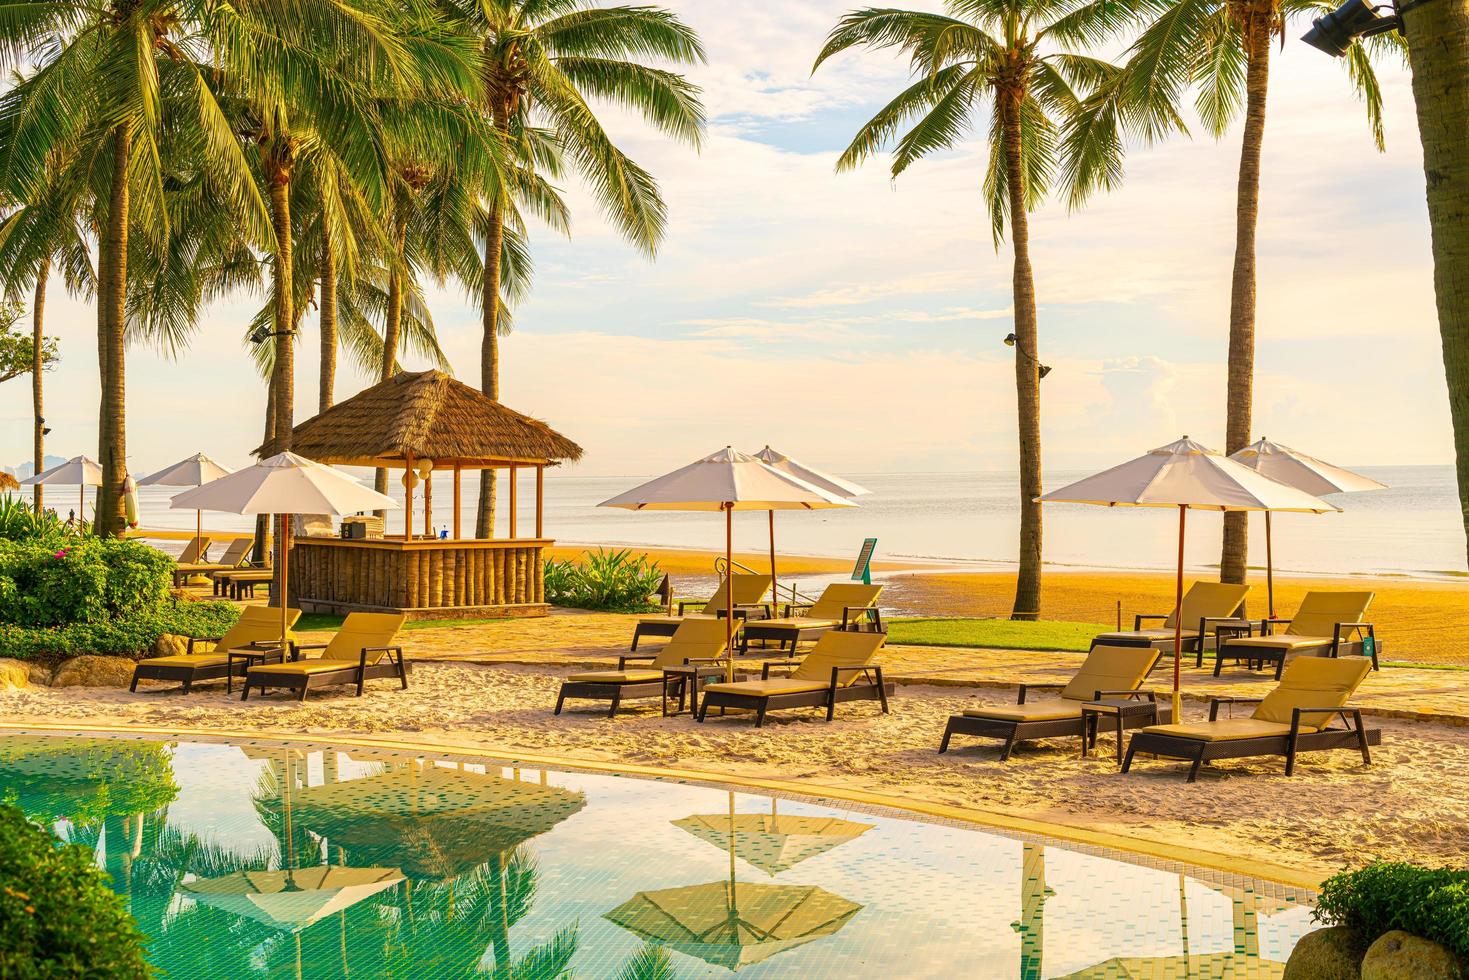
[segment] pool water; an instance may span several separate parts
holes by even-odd
[[[239,743],[18,734],[0,737],[0,797],[93,851],[150,938],[149,958],[168,978],[619,978],[720,977],[736,971],[751,977],[1277,978],[1292,946],[1311,927],[1309,893],[1264,881],[1031,837],[915,819],[894,812],[677,782],[518,767],[506,761],[261,740]]]

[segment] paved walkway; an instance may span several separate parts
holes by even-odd
[[[590,613],[560,612],[544,619],[504,621],[472,626],[416,629],[405,634],[407,652],[413,659],[491,664],[521,664],[575,668],[615,666],[617,655],[627,649],[636,616]],[[898,683],[956,687],[1013,688],[1021,681],[1042,683],[1067,680],[1085,656],[1077,653],[969,648],[888,646],[882,658],[886,674]],[[1390,666],[1368,677],[1354,702],[1367,714],[1469,727],[1469,671]],[[1260,696],[1270,690],[1274,678],[1268,673],[1253,673],[1240,668],[1228,669],[1216,680],[1209,669],[1197,670],[1186,657],[1182,683],[1186,697],[1202,700],[1214,695]],[[1172,686],[1166,659],[1147,685],[1161,692]]]

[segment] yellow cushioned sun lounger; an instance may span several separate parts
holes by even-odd
[[[1066,684],[1020,684],[1016,705],[970,709],[949,718],[939,749],[940,754],[946,752],[953,736],[959,734],[1004,739],[999,760],[1007,761],[1016,742],[1050,737],[1085,736],[1082,707],[1085,702],[1106,698],[1145,699],[1155,703],[1152,692],[1140,692],[1140,687],[1160,657],[1160,651],[1152,647],[1095,645],[1075,675]],[[1031,691],[1059,688],[1058,697],[1037,701],[1027,699]],[[1126,728],[1148,723],[1144,716],[1132,715],[1121,719]]]
[[[747,615],[753,610],[759,610],[767,619],[771,609],[763,601],[773,582],[771,575],[753,574],[735,574],[721,582],[713,596],[708,601],[694,601],[686,600],[678,602],[678,615],[657,615],[640,617],[636,625],[630,649],[636,653],[641,636],[672,636],[684,620],[691,617],[715,618],[725,615],[730,606],[728,589],[733,588],[733,605],[736,615]],[[685,610],[695,606],[699,607],[697,612],[690,613]]]
[[[1226,661],[1276,665],[1276,679],[1280,681],[1287,658],[1299,655],[1334,657],[1360,649],[1360,636],[1371,638],[1370,655],[1373,669],[1379,669],[1374,625],[1364,620],[1375,593],[1364,591],[1310,591],[1304,598],[1296,615],[1289,620],[1266,620],[1265,629],[1285,623],[1283,632],[1227,639],[1217,657],[1214,674],[1219,676]],[[1349,650],[1348,645],[1355,642],[1356,646]]]
[[[747,654],[751,640],[777,640],[783,650],[788,642],[794,654],[799,642],[816,638],[833,629],[844,629],[852,625],[869,625],[878,632],[882,632],[881,615],[875,606],[884,586],[858,583],[834,583],[826,587],[821,596],[804,615],[752,621],[747,622],[741,640],[741,654]]]
[[[263,693],[272,686],[296,691],[300,700],[304,701],[309,689],[342,684],[355,684],[357,697],[363,695],[365,680],[396,676],[404,690],[408,687],[406,659],[402,647],[394,642],[407,617],[400,613],[352,612],[328,644],[295,645],[296,652],[319,649],[323,652],[317,658],[284,663],[253,666],[247,671],[242,700],[247,700],[252,687]]]
[[[1353,747],[1361,752],[1364,764],[1370,765],[1369,744],[1380,744],[1380,731],[1364,727],[1360,710],[1347,707],[1348,701],[1371,670],[1371,661],[1363,657],[1304,657],[1289,664],[1278,686],[1264,698],[1211,698],[1209,721],[1147,726],[1132,737],[1122,771],[1130,770],[1135,753],[1147,753],[1191,761],[1188,781],[1194,782],[1203,763],[1219,759],[1282,755],[1286,757],[1286,775],[1293,775],[1298,752]],[[1219,706],[1227,704],[1256,704],[1250,718],[1218,719]],[[1339,718],[1345,727],[1332,727]]]
[[[727,648],[728,625],[723,618],[685,616],[669,641],[655,654],[621,655],[617,670],[583,671],[568,676],[561,686],[554,713],[559,715],[567,698],[610,701],[608,716],[614,717],[623,700],[654,697],[663,697],[665,716],[667,712],[667,695],[676,687],[681,708],[686,693],[697,693],[685,690],[686,682],[724,672],[713,663],[722,658]],[[646,660],[650,662],[646,667],[628,666],[629,660]]]
[[[702,723],[710,707],[747,709],[756,711],[755,725],[761,727],[767,711],[795,707],[826,707],[826,721],[832,720],[837,702],[866,699],[879,700],[884,714],[888,712],[887,695],[892,692],[892,684],[884,684],[881,667],[873,661],[886,639],[884,633],[832,630],[822,634],[810,652],[799,661],[768,662],[763,665],[762,680],[710,684],[705,690],[697,717]],[[796,667],[789,678],[770,678],[770,667],[783,665]]]
[[[284,643],[280,642],[281,610],[262,606],[247,606],[242,609],[240,619],[220,637],[204,638],[190,638],[186,654],[151,658],[139,661],[135,667],[130,690],[136,692],[139,680],[179,680],[182,684],[182,693],[188,693],[196,681],[243,675],[246,669],[246,661],[236,660],[231,671],[228,651],[249,649],[254,645],[277,643],[276,659],[284,659],[284,649],[294,637],[288,630]],[[301,614],[298,609],[287,609],[287,628],[295,623]]]

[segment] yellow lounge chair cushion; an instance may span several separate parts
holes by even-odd
[[[668,625],[677,626],[690,619],[715,619],[715,616],[701,613],[691,613],[681,617],[668,615],[640,617],[638,624],[657,625]]]
[[[635,670],[581,672],[571,675],[566,680],[574,682],[611,683],[639,683],[659,681],[663,678],[663,673],[658,670]]]
[[[205,668],[203,667],[221,666],[227,664],[227,657],[224,652],[216,653],[207,653],[166,656],[151,658],[139,661],[139,665]]]
[[[983,719],[1019,722],[1033,722],[1075,719],[1081,719],[1081,702],[1077,701],[1059,700],[1055,701],[1042,701],[1020,705],[973,709],[963,711],[964,716]]]
[[[1206,722],[1157,725],[1144,728],[1143,732],[1208,742],[1227,741],[1289,735],[1290,725],[1253,718],[1238,718]],[[1303,725],[1299,730],[1303,733],[1315,732],[1319,729]]]
[[[774,678],[767,680],[756,680],[740,682],[712,684],[705,688],[706,692],[730,693],[755,697],[768,697],[776,695],[823,691],[828,690],[829,684],[786,678]]]
[[[1095,639],[1098,643],[1105,644],[1111,641],[1123,641],[1141,639],[1154,643],[1166,641],[1171,643],[1175,637],[1175,630],[1158,628],[1132,631],[1113,632],[1098,635]],[[1185,640],[1193,640],[1199,636],[1197,629],[1184,628],[1179,635]]]
[[[1195,630],[1201,618],[1233,616],[1244,602],[1249,589],[1248,585],[1235,585],[1213,582],[1196,582],[1190,585],[1188,592],[1183,596],[1181,622],[1186,631],[1192,626]],[[1176,624],[1179,610],[1175,609],[1165,620],[1163,626],[1170,632]]]
[[[821,635],[812,649],[790,675],[790,679],[830,686],[833,668],[844,668],[837,675],[837,686],[849,687],[862,681],[870,682],[870,675],[864,674],[861,669],[872,666],[875,655],[885,642],[887,635],[879,633],[832,630]]]
[[[1305,596],[1285,632],[1290,634],[1307,636],[1332,635],[1337,623],[1362,621],[1374,596],[1373,592],[1331,591],[1311,591]]]
[[[279,664],[272,664],[258,667],[252,666],[249,672],[263,671],[275,674],[280,673],[306,675],[331,672],[355,670],[358,665],[355,661],[347,661],[339,659],[317,659]]]
[[[809,629],[829,629],[840,625],[839,620],[822,619],[803,617],[788,617],[754,621],[754,625],[762,629],[769,627],[794,630]]]
[[[1283,674],[1280,684],[1265,697],[1253,712],[1254,719],[1289,725],[1295,708],[1343,707],[1372,668],[1371,659],[1363,657],[1302,657],[1293,661]],[[1323,727],[1330,722],[1332,714],[1327,711],[1302,715],[1302,723]]]
[[[1225,644],[1226,652],[1239,647],[1291,652],[1306,649],[1328,648],[1333,641],[1331,637],[1301,636],[1286,634],[1268,636],[1248,637],[1227,640]]]
[[[1139,687],[1159,658],[1158,652],[1152,648],[1122,647],[1098,645],[1090,651],[1081,668],[1061,692],[1061,698],[1087,701],[1092,700],[1098,691],[1132,691]]]
[[[865,608],[873,605],[883,590],[883,585],[870,585],[858,583],[833,583],[825,588],[820,598],[812,605],[807,614],[810,618],[840,621],[845,609],[849,607]]]

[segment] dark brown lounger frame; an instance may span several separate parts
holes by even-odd
[[[640,638],[644,636],[671,637],[676,631],[680,624],[665,622],[640,622],[636,624],[630,650],[636,652]],[[735,606],[734,615],[737,620],[748,622],[751,610],[763,610],[767,619],[770,615],[770,606],[767,602],[751,606]],[[691,605],[702,605],[701,601],[693,600],[680,601],[678,615],[683,617],[685,607]],[[719,610],[716,618],[724,619],[726,610]]]
[[[129,690],[135,694],[139,680],[174,680],[182,683],[181,693],[189,694],[193,683],[199,681],[225,679],[231,675],[243,677],[246,669],[244,661],[234,662],[227,658],[225,663],[206,666],[174,665],[162,665],[140,662],[136,664]],[[223,637],[190,637],[188,643],[186,653],[193,656],[195,643],[218,642]],[[282,650],[273,646],[262,653],[266,659],[281,662],[284,658]]]
[[[1378,657],[1379,646],[1376,640],[1374,624],[1366,622],[1340,622],[1335,624],[1331,642],[1324,653],[1310,652],[1322,648],[1309,648],[1305,651],[1272,650],[1247,646],[1241,648],[1242,652],[1235,654],[1226,653],[1230,642],[1226,639],[1222,640],[1216,653],[1214,676],[1220,676],[1226,657],[1236,664],[1244,663],[1248,669],[1263,669],[1266,663],[1275,663],[1275,681],[1281,679],[1288,654],[1336,657],[1341,655],[1344,642],[1362,644],[1364,639],[1370,641],[1373,670],[1380,670]],[[1290,619],[1267,619],[1262,621],[1263,636],[1273,635],[1271,631],[1274,625],[1290,623]],[[1353,630],[1357,631],[1355,640],[1348,638],[1347,633]]]
[[[610,701],[608,718],[615,716],[623,700],[659,697],[664,698],[663,715],[667,716],[667,701],[670,690],[677,690],[679,701],[679,711],[682,711],[687,693],[683,676],[665,674],[660,680],[634,682],[590,681],[563,681],[553,714],[559,715],[567,699]],[[626,670],[628,660],[655,660],[656,654],[619,655],[617,670]],[[692,660],[685,658],[685,665],[707,662],[701,659]]]
[[[1154,666],[1154,670],[1161,666],[1164,658],[1172,659],[1173,649],[1171,640],[1126,637],[1114,635],[1109,638],[1096,637],[1091,641],[1090,648],[1102,645],[1132,647],[1149,647],[1157,649],[1160,655],[1159,660]],[[1200,617],[1198,635],[1181,637],[1181,648],[1184,653],[1194,652],[1196,669],[1202,669],[1207,638],[1206,631],[1210,623],[1232,623],[1242,621],[1238,616],[1222,617]],[[1135,614],[1134,632],[1140,632],[1144,619],[1166,621],[1168,614]]]
[[[889,712],[888,697],[895,692],[895,684],[884,682],[881,665],[870,665],[861,667],[832,667],[829,686],[821,690],[761,696],[706,690],[700,703],[697,721],[703,722],[709,707],[746,709],[756,711],[755,728],[762,727],[767,711],[799,707],[826,707],[826,722],[833,720],[836,703],[860,700],[879,700],[883,714]],[[840,687],[840,674],[859,670],[867,682]],[[762,666],[762,680],[770,679],[769,673],[771,666],[796,666],[801,661],[767,661]]]
[[[247,670],[241,701],[247,700],[251,687],[258,688],[263,695],[270,687],[283,687],[297,692],[299,701],[304,701],[309,689],[355,682],[357,697],[362,696],[366,679],[397,677],[403,690],[408,688],[408,666],[401,646],[369,647],[361,649],[358,664],[343,659],[341,668],[310,674],[287,672],[272,672],[266,666]],[[367,663],[367,654],[381,652],[386,655],[375,664]],[[295,651],[326,648],[327,644],[312,644],[294,647]]]
[[[1008,760],[1016,742],[1055,737],[1085,736],[1084,719],[1079,713],[1075,718],[1029,721],[981,718],[960,714],[950,716],[938,750],[941,755],[948,750],[952,736],[956,734],[1003,739],[999,761],[1003,762]],[[1091,700],[1126,697],[1156,702],[1155,692],[1140,690],[1112,691],[1096,690]],[[1019,685],[1017,705],[1025,705],[1028,691],[1047,689],[1064,690],[1066,683],[1041,683]],[[1122,718],[1124,728],[1142,727],[1153,722],[1140,718]]]
[[[800,642],[816,638],[829,630],[838,629],[845,631],[869,628],[874,631],[886,633],[878,606],[844,606],[840,624],[836,626],[816,626],[810,627],[765,625],[758,621],[746,621],[741,637],[739,654],[748,655],[750,640],[779,640],[778,650],[785,651],[787,642],[790,642],[790,653],[795,654]]]
[[[1360,709],[1339,707],[1294,708],[1289,734],[1245,739],[1208,741],[1158,733],[1138,732],[1131,737],[1122,768],[1123,773],[1130,771],[1134,756],[1138,752],[1191,761],[1187,782],[1195,782],[1201,766],[1206,762],[1222,759],[1268,756],[1285,756],[1285,775],[1293,775],[1297,753],[1346,748],[1359,749],[1365,766],[1371,764],[1369,746],[1381,744],[1380,729],[1365,729]],[[1341,719],[1346,728],[1325,728],[1316,732],[1299,731],[1301,715],[1328,713]],[[1215,722],[1220,704],[1258,704],[1263,698],[1220,697],[1211,699],[1209,720]]]

